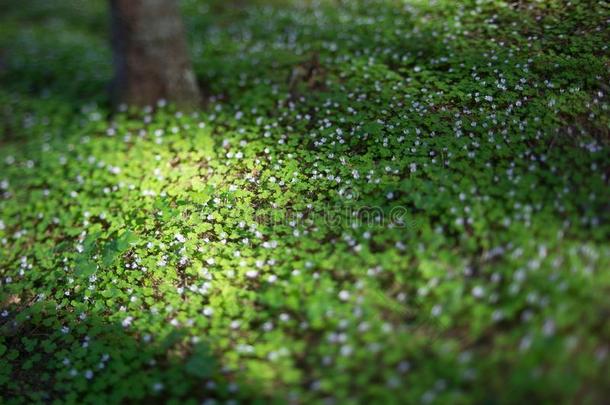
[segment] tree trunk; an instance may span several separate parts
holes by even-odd
[[[114,54],[115,76],[113,84],[113,97],[115,102],[141,106],[153,106],[158,100],[163,99],[185,108],[196,107],[200,101],[200,96],[188,51],[184,28],[179,9],[178,0],[110,0],[112,27],[112,42]]]

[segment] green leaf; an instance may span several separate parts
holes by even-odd
[[[117,238],[110,241],[104,246],[103,254],[102,255],[103,259],[102,260],[104,267],[107,267],[113,264],[117,258],[121,255],[133,245],[137,243],[138,239],[137,235],[132,232],[128,230]]]
[[[187,362],[185,366],[186,371],[190,374],[200,378],[207,378],[212,376],[214,371],[216,368],[216,362],[211,353],[208,347],[202,344],[198,344],[195,348],[193,353]]]
[[[81,258],[76,261],[76,274],[83,277],[87,277],[91,275],[96,271],[97,267],[95,263],[90,260],[85,258]]]

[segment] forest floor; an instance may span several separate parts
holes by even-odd
[[[194,0],[182,1],[196,70],[208,100],[200,112],[185,114],[161,103],[148,109],[111,112],[106,91],[112,72],[104,1],[5,0],[0,5],[0,395],[2,403],[176,403],[415,404],[604,403],[610,388],[610,138],[609,134],[610,8],[606,1],[399,0],[232,2]]]

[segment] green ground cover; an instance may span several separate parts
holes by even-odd
[[[560,0],[237,2],[183,1],[196,72],[209,98],[203,110],[184,114],[168,106],[111,113],[105,89],[112,74],[103,1],[3,1],[0,6],[0,395],[3,403],[246,403],[403,404],[603,403],[610,389],[610,161],[609,157],[610,9],[606,1]]]

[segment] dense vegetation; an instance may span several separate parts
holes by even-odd
[[[3,403],[113,403],[129,401],[208,403],[458,403],[602,403],[610,389],[610,221],[609,7],[607,1],[559,0],[236,2],[183,1],[196,70],[208,99],[202,111],[182,114],[162,102],[143,111],[111,112],[106,91],[111,71],[104,1],[6,0],[0,7],[0,394]]]

